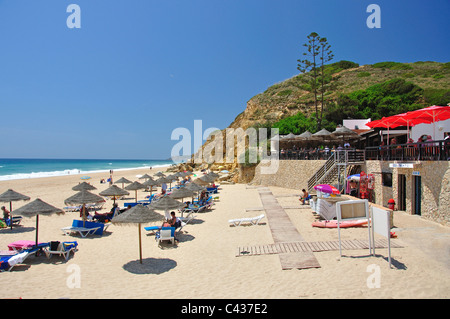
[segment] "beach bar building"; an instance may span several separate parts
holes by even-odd
[[[424,135],[430,137],[430,132],[435,132],[431,137],[413,141],[409,140],[409,143],[381,145],[381,138],[387,139],[385,134],[386,128],[373,128],[363,131],[362,135],[372,136],[371,142],[360,148],[355,148],[336,150],[326,157],[307,159],[303,157],[280,157],[277,173],[271,174],[261,174],[261,167],[268,163],[260,163],[255,169],[255,176],[252,183],[292,188],[300,190],[304,188],[314,193],[314,185],[321,184],[330,184],[341,190],[344,195],[349,193],[347,180],[349,176],[362,173],[366,176],[370,176],[369,188],[365,195],[358,192],[358,197],[367,198],[374,203],[387,208],[395,202],[394,211],[399,210],[437,222],[444,225],[450,225],[450,139],[450,130],[448,119],[434,121],[416,128],[399,126],[390,132],[392,138],[406,133],[408,135],[398,140],[407,141],[414,134],[420,137]],[[441,107],[450,113],[450,106]],[[379,143],[373,142],[378,138]],[[422,131],[426,134],[419,135]],[[435,135],[438,139],[431,138]],[[370,127],[370,121],[366,124]]]

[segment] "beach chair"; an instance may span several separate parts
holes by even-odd
[[[184,224],[188,224],[191,221],[197,216],[192,214],[194,213],[194,211],[190,211],[187,215],[186,217],[178,217]]]
[[[22,216],[13,216],[12,219],[12,225],[19,225],[21,222],[23,218]],[[9,218],[5,220],[5,222],[7,226],[11,226],[11,219]]]
[[[82,205],[78,205],[76,206],[67,206],[62,209],[67,212],[72,212],[79,211],[81,209]]]
[[[73,220],[72,226],[61,228],[65,235],[69,235],[72,233],[79,233],[80,236],[85,237],[92,234],[101,235],[103,234],[104,226],[104,225],[105,224],[86,221],[85,222],[83,227],[83,221],[77,220]]]
[[[253,225],[257,225],[261,220],[263,217],[264,219],[264,214],[261,214],[261,215],[254,217],[250,218],[246,218],[234,219],[229,220],[229,223],[235,226],[239,226],[243,223],[249,223]]]
[[[49,260],[53,255],[62,255],[64,256],[66,261],[68,261],[71,252],[75,253],[77,250],[78,243],[76,241],[70,242],[65,242],[53,241],[49,243],[49,249],[45,250],[45,254]]]
[[[154,234],[156,234],[157,231],[161,230],[161,226],[147,226],[149,227],[144,227],[144,230],[149,231],[150,231]]]
[[[207,206],[201,206],[194,204],[190,204],[189,206],[181,210],[180,211],[181,214],[185,213],[189,213],[188,214],[192,212],[196,213],[203,212],[201,211],[206,210]]]
[[[175,227],[162,227],[160,231],[156,233],[155,240],[157,240],[159,246],[162,240],[170,240],[174,245],[175,241]]]
[[[10,272],[17,264],[19,264],[23,263],[26,258],[30,255],[34,253],[35,252],[29,252],[25,251],[18,253],[20,252],[14,251],[9,251],[12,253],[8,255],[0,255],[0,271],[6,271]]]

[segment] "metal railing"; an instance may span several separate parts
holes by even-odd
[[[368,147],[364,150],[366,150],[365,160],[404,161],[448,161],[450,158],[450,140],[441,140],[439,141],[435,141],[415,143],[390,145],[386,146]]]
[[[339,150],[332,152],[332,154],[327,160],[325,164],[320,168],[317,171],[308,181],[308,190],[311,190],[315,185],[325,183],[333,183],[333,181],[337,181],[339,186],[343,186],[343,183],[338,182],[342,179],[343,181],[346,176],[346,170],[349,165],[360,164],[365,161],[365,150],[347,149],[343,150]]]

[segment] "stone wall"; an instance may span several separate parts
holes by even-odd
[[[277,172],[274,174],[261,174],[261,167],[266,164],[260,163],[255,170],[255,176],[251,184],[270,186],[276,186],[300,190],[304,188],[307,189],[308,180],[315,174],[317,170],[325,164],[326,160],[279,160],[279,166]]]
[[[450,226],[450,163],[447,161],[423,161],[414,163],[414,168],[392,168],[388,165],[395,162],[373,161],[366,161],[366,167],[362,170],[374,174],[375,180],[374,197],[375,203],[386,207],[388,199],[393,198],[396,203],[396,207],[398,207],[399,195],[398,182],[400,174],[405,175],[406,181],[406,207],[405,212],[413,214],[413,172],[421,175],[421,186],[422,190],[421,201],[421,216],[444,225]],[[392,187],[387,187],[382,185],[382,172],[387,172],[392,173]]]
[[[362,165],[362,170],[369,174],[374,174],[375,179],[374,202],[380,206],[387,207],[388,200],[392,197],[395,201],[397,210],[399,197],[398,194],[398,184],[399,174],[405,175],[406,179],[406,212],[412,214],[413,188],[413,171],[421,175],[421,180],[422,192],[421,199],[421,217],[437,222],[443,225],[450,226],[450,162],[446,161],[425,161],[414,163],[414,168],[392,168],[388,165],[395,162],[377,161],[367,161],[366,165]],[[261,168],[264,164],[260,163],[256,168],[254,173],[254,177],[251,183],[256,185],[275,186],[283,187],[300,190],[307,187],[308,179],[326,162],[322,160],[280,160],[277,172],[273,174],[261,174]],[[382,181],[382,172],[388,172],[392,173],[392,187],[383,186]]]

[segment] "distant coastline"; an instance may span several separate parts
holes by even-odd
[[[103,159],[48,159],[0,158],[0,181],[58,176],[73,175],[87,175],[95,173],[114,171],[120,171],[147,168],[167,167],[174,164],[172,160],[153,160],[137,159],[133,160]]]

